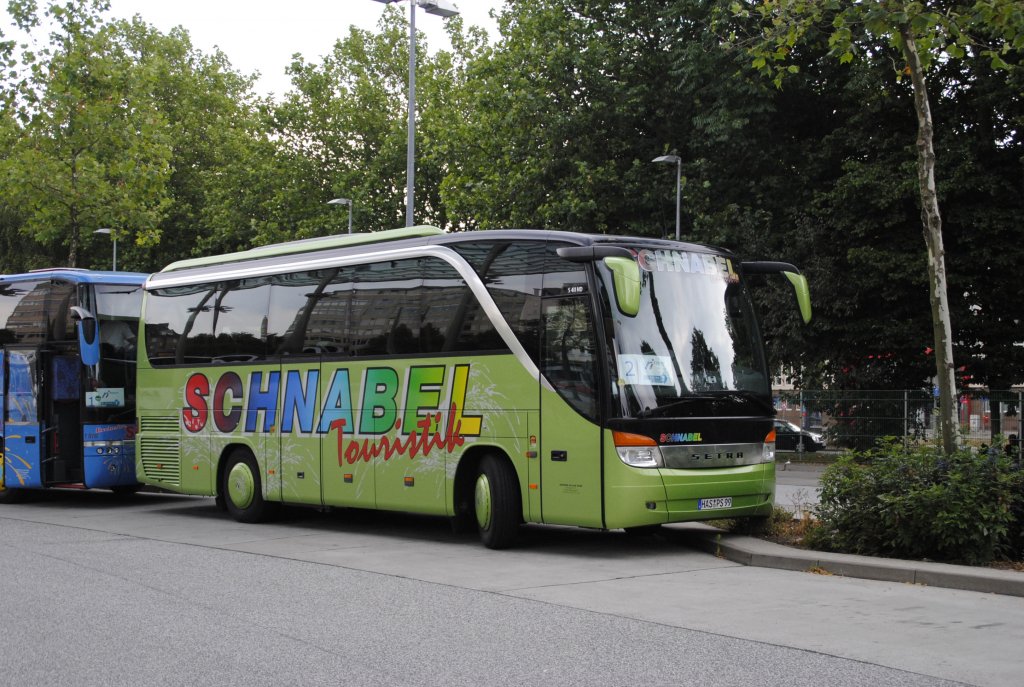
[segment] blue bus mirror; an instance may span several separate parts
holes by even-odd
[[[95,317],[86,309],[76,306],[71,306],[72,316],[75,320],[79,343],[80,356],[83,365],[91,366],[99,363],[100,357],[100,351],[98,331],[98,324]]]

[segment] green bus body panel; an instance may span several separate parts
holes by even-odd
[[[144,482],[184,493],[214,495],[217,491],[217,466],[233,446],[249,447],[259,462],[264,497],[268,500],[302,504],[375,508],[453,515],[453,486],[459,459],[469,451],[492,449],[508,456],[519,474],[526,520],[540,519],[528,493],[530,424],[537,422],[537,382],[512,355],[392,360],[380,359],[205,367],[196,369],[146,368],[140,369],[140,419],[138,469]],[[274,410],[250,408],[256,380],[261,380],[264,392],[271,373],[279,375]],[[242,394],[216,392],[224,375],[238,375]],[[184,416],[193,414],[198,400],[205,416],[199,431],[186,430]],[[341,432],[322,418],[329,413],[357,432]],[[189,400],[189,387],[198,378],[207,393]],[[235,412],[232,430],[223,432],[216,424]],[[154,453],[152,446],[172,447],[163,453]],[[427,434],[417,425],[430,422]],[[177,465],[172,465],[174,453],[181,457]],[[412,424],[416,435],[403,431]]]
[[[540,464],[540,484],[543,522],[549,524],[564,524],[603,528],[601,502],[601,429],[581,416],[553,391],[545,389],[541,393],[541,427],[539,460]]]
[[[178,261],[166,266],[161,272],[169,272],[192,268],[239,262],[283,255],[303,253],[392,241],[403,239],[433,236],[445,233],[441,229],[426,225],[368,233],[349,234],[324,237],[258,247],[249,250],[218,256],[195,258]]]
[[[702,519],[770,514],[774,497],[775,463],[724,469],[679,470],[634,468],[620,462],[610,433],[579,415],[551,390],[536,391],[538,384],[512,355],[472,357],[317,362],[211,367],[197,369],[143,368],[139,374],[140,431],[138,436],[137,471],[142,482],[189,494],[216,495],[218,464],[233,447],[247,447],[256,457],[261,471],[263,495],[267,500],[298,504],[389,509],[440,515],[454,515],[453,490],[458,463],[468,451],[491,450],[509,456],[519,476],[525,521],[612,529]],[[289,378],[298,379],[319,424],[328,401],[331,380],[348,375],[347,396],[352,423],[359,423],[367,410],[361,404],[368,378],[386,369],[394,372],[388,379],[395,380],[393,420],[429,419],[432,449],[411,457],[409,434],[395,431],[393,421],[385,434],[356,434],[299,430],[295,406],[291,403],[292,419],[286,418],[283,402]],[[241,400],[250,397],[253,373],[266,377],[272,371],[281,375],[272,427],[263,432],[267,411],[246,412]],[[182,418],[188,410],[186,385],[195,374],[208,380],[207,421],[201,432],[186,431]],[[213,404],[217,382],[226,373],[237,374],[243,386],[242,399],[226,394],[221,410]],[[460,411],[463,443],[449,451],[444,444],[459,435],[447,432],[453,396],[458,400],[464,383],[464,406]],[[700,512],[697,500],[733,496],[733,509]],[[239,410],[237,425],[232,432],[218,431],[213,414]],[[250,415],[257,431],[244,431]],[[152,444],[172,450],[154,455]],[[309,382],[311,372],[319,376],[315,390]],[[280,431],[290,421],[292,431]],[[565,460],[553,459],[561,451]]]
[[[661,470],[666,490],[668,519],[672,522],[752,515],[767,515],[771,513],[774,501],[775,463],[761,464],[729,468],[690,470]],[[704,511],[698,509],[698,500],[726,496],[733,497],[733,507],[729,509]]]
[[[770,515],[774,502],[775,464],[771,463],[723,469],[706,469],[690,470],[633,468],[619,461],[609,436],[606,457],[606,527],[612,529],[709,519]],[[718,510],[698,510],[698,500],[726,496],[733,498],[733,508]]]

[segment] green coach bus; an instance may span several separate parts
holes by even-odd
[[[457,528],[476,528],[487,547],[509,547],[523,522],[628,530],[709,518],[767,516],[774,506],[775,454],[770,380],[758,324],[745,285],[749,273],[784,273],[793,283],[804,320],[811,318],[807,282],[791,264],[741,261],[725,250],[664,240],[528,230],[446,233],[431,226],[367,234],[311,239],[175,263],[147,279],[139,341],[137,472],[140,481],[181,493],[211,495],[240,522],[268,520],[280,504],[374,508],[449,516]]]

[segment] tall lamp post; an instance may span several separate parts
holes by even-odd
[[[676,207],[675,230],[675,240],[680,241],[681,205],[681,157],[674,154],[658,156],[651,161],[655,163],[676,164]]]
[[[352,234],[352,219],[353,209],[352,200],[348,198],[335,198],[326,203],[332,205],[348,205],[348,234]]]
[[[415,18],[417,5],[424,8],[428,14],[432,14],[444,18],[449,18],[459,14],[458,10],[447,0],[409,0],[410,5],[409,36],[409,82],[408,105],[407,160],[406,227],[412,227],[414,222],[415,150],[415,49],[416,45],[415,30]],[[381,3],[388,4],[402,0],[374,0]]]
[[[115,232],[110,228],[99,228],[92,233],[97,234],[106,234],[111,236],[113,241],[113,248],[112,271],[117,272],[117,237]]]

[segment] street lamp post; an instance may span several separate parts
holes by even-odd
[[[352,224],[353,202],[350,198],[335,198],[327,202],[331,205],[348,205],[348,234],[352,234]]]
[[[113,241],[112,271],[117,272],[117,237],[115,232],[110,228],[101,228],[94,231],[94,234],[106,234],[111,236]]]
[[[659,163],[672,164],[676,164],[676,207],[675,230],[675,237],[678,242],[680,238],[681,210],[681,157],[673,154],[659,156],[653,159],[652,162]]]
[[[407,143],[407,183],[406,206],[406,226],[411,227],[414,223],[415,152],[415,50],[416,46],[415,29],[415,18],[417,5],[425,9],[427,13],[446,18],[452,17],[459,14],[458,10],[447,0],[409,0],[410,5],[409,64],[409,77]],[[402,0],[374,0],[381,3],[388,4]]]

